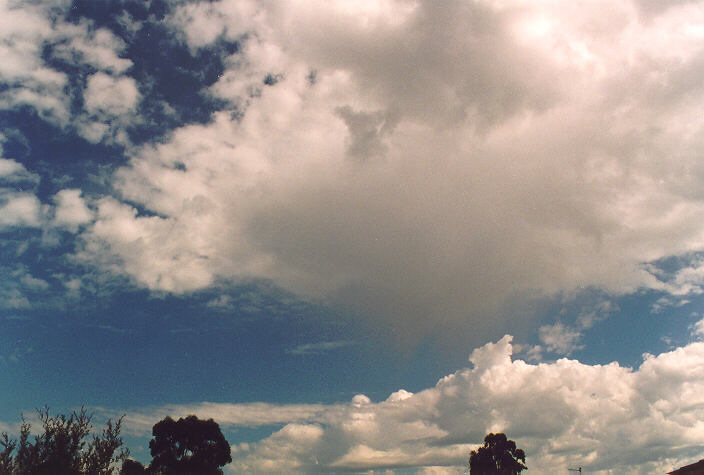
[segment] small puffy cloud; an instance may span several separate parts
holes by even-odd
[[[77,189],[66,189],[60,191],[54,196],[55,208],[55,213],[53,221],[54,226],[65,227],[72,230],[76,230],[79,226],[87,223],[91,221],[93,217],[91,210],[86,206],[85,202],[81,196],[81,191]]]
[[[26,267],[20,265],[13,268],[0,266],[0,308],[9,309],[26,309],[32,307],[35,299],[39,297],[42,302],[46,301],[47,295],[46,291],[50,288],[50,284],[46,280],[33,276]]]
[[[124,73],[132,64],[131,60],[120,57],[126,45],[121,39],[105,28],[101,28],[94,30],[86,29],[84,25],[62,25],[63,32],[69,39],[55,47],[53,52],[54,56],[72,63],[89,64],[100,70],[116,74]]]
[[[0,161],[0,177],[4,179],[20,174],[26,170],[23,165],[18,162],[14,160],[1,158]]]
[[[675,275],[667,282],[669,293],[677,300],[671,303],[678,306],[678,301],[686,300],[687,295],[700,294],[704,291],[702,287],[704,283],[704,259],[700,256],[694,259],[685,266],[677,271]]]
[[[35,183],[39,181],[39,176],[29,171],[20,163],[12,159],[0,158],[0,183],[4,182],[8,183],[25,182]]]
[[[704,339],[704,319],[702,319],[698,321],[691,325],[690,330],[692,335],[696,338],[701,340]]]
[[[78,118],[76,122],[78,132],[89,141],[95,143],[105,140],[121,143],[128,143],[125,127],[138,119],[135,114],[135,109],[141,97],[134,79],[127,76],[120,76],[116,77],[102,72],[97,72],[89,77],[84,92],[84,106],[86,113]]]
[[[251,17],[255,12],[254,6],[248,2],[235,2],[228,4],[228,15],[221,11],[223,5],[205,2],[182,4],[170,15],[169,22],[177,26],[185,35],[188,45],[195,49],[210,44],[226,31],[225,21],[232,27],[238,29],[235,22],[238,16],[239,24],[248,24]]]
[[[36,278],[27,272],[23,272],[25,273],[20,274],[19,279],[20,283],[26,288],[32,290],[38,291],[47,290],[50,286],[48,282],[42,279]]]
[[[15,2],[7,0],[0,2],[0,55],[3,59],[0,69],[0,80],[5,86],[0,94],[0,107],[10,109],[20,106],[31,106],[42,118],[62,127],[73,125],[91,141],[99,141],[98,127],[86,122],[84,118],[72,117],[71,106],[72,97],[66,73],[54,69],[48,59],[59,60],[81,67],[87,65],[99,70],[99,74],[122,74],[132,65],[132,61],[122,57],[126,44],[105,28],[96,28],[92,22],[85,20],[75,23],[66,20],[64,15],[70,7],[69,2]],[[94,110],[102,105],[115,109],[119,115],[126,109],[130,111],[137,96],[133,83],[123,78],[111,85],[101,76],[94,81],[88,97]],[[100,101],[110,92],[121,95],[108,104]],[[115,139],[125,139],[114,130]]]
[[[40,4],[26,4],[4,1],[0,5],[0,55],[3,59],[0,69],[0,79],[9,86],[0,93],[0,107],[11,108],[21,105],[31,105],[45,118],[65,126],[70,118],[68,97],[63,89],[67,80],[64,74],[46,66],[42,58],[42,49],[46,41],[54,38],[56,32],[49,17],[48,6]]]
[[[578,343],[582,336],[580,332],[570,328],[562,323],[559,322],[553,325],[547,325],[540,327],[538,335],[541,342],[547,351],[556,353],[562,355],[568,355],[582,347]]]
[[[72,278],[63,282],[64,286],[66,289],[66,293],[67,297],[72,298],[77,298],[80,296],[82,287],[83,287],[83,281],[79,278]]]
[[[41,225],[41,204],[38,198],[32,193],[16,192],[0,192],[0,229],[20,226],[37,227]]]
[[[85,108],[91,114],[111,116],[116,116],[130,112],[134,109],[139,98],[139,94],[134,79],[127,77],[118,77],[116,78],[102,72],[99,72],[92,75],[88,78],[86,89],[84,92]]]
[[[212,404],[166,407],[135,415],[131,413],[125,420],[127,430],[148,434],[151,425],[164,415],[198,414],[215,420],[225,429],[283,424],[283,428],[261,440],[234,445],[231,472],[336,472],[378,470],[411,467],[433,473],[455,473],[466,465],[469,452],[481,444],[486,432],[504,432],[526,451],[528,468],[537,473],[561,473],[569,467],[582,466],[591,473],[663,473],[699,457],[704,435],[704,343],[696,342],[656,356],[647,355],[639,368],[633,369],[614,364],[590,365],[567,359],[533,365],[512,357],[511,336],[472,351],[472,368],[461,369],[441,379],[435,386],[415,393],[400,390],[379,403],[359,394],[349,402],[329,405]]]

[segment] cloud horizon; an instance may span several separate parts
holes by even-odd
[[[374,403],[365,394],[357,394],[351,401],[332,404],[202,403],[116,411],[98,410],[103,417],[117,417],[125,412],[124,429],[127,435],[148,437],[154,423],[165,416],[182,417],[195,413],[200,418],[213,418],[225,432],[236,433],[239,428],[269,428],[267,437],[232,444],[233,463],[227,467],[232,473],[294,471],[298,473],[366,471],[406,468],[440,471],[434,473],[463,473],[471,450],[476,449],[488,432],[504,432],[526,451],[529,470],[550,474],[577,465],[593,473],[655,473],[673,469],[699,457],[704,439],[700,394],[704,385],[704,343],[697,340],[659,355],[645,354],[639,368],[623,367],[616,362],[590,365],[566,358],[535,364],[513,357],[512,336],[508,335],[473,350],[469,358],[472,367],[460,369],[440,379],[435,386],[413,393],[401,389]]]

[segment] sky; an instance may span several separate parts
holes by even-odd
[[[233,447],[228,473],[464,473],[469,454],[489,432],[504,432],[526,451],[530,473],[560,473],[581,466],[587,474],[662,473],[704,457],[704,41],[704,2],[677,0],[562,1],[554,0],[421,0],[0,1],[0,429],[16,434],[21,418],[48,404],[56,413],[89,407],[97,425],[126,414],[123,433],[134,458],[147,463],[151,426],[166,415],[215,418]]]

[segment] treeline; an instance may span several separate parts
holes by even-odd
[[[123,417],[115,421],[109,420],[101,433],[92,433],[91,415],[84,407],[70,415],[51,415],[48,407],[37,411],[42,430],[32,437],[30,424],[23,418],[18,439],[12,438],[6,433],[0,434],[0,475],[143,475],[147,474],[160,475],[209,475],[222,474],[221,467],[232,461],[229,444],[223,435],[217,423],[212,420],[200,420],[194,414],[176,421],[168,416],[153,426],[152,439],[149,444],[152,460],[147,466],[129,458],[129,451],[120,435]]]

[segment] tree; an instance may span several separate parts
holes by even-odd
[[[92,430],[91,417],[83,407],[79,412],[74,412],[69,416],[63,415],[51,416],[48,408],[37,410],[43,432],[30,440],[31,425],[23,419],[19,440],[11,439],[6,432],[0,435],[0,475],[84,475],[108,475],[115,472],[128,453],[120,436],[122,418],[113,424],[111,420],[107,420],[107,428],[103,430],[101,435],[94,435],[90,441],[86,440]]]
[[[119,475],[145,475],[149,473],[145,467],[139,462],[131,459],[128,459],[123,462],[121,470]]]
[[[218,424],[211,419],[207,420],[200,420],[193,414],[175,421],[168,416],[153,426],[153,438],[149,444],[153,459],[149,467],[151,473],[208,475],[221,474],[220,467],[232,461],[229,444],[221,432]]]
[[[514,475],[519,474],[523,470],[527,470],[525,463],[525,454],[523,450],[517,448],[515,442],[507,439],[506,435],[502,433],[495,434],[491,433],[485,437],[483,446],[472,452],[469,459],[470,475]]]

